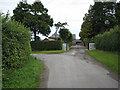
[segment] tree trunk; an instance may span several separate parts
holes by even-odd
[[[36,29],[34,32],[34,39],[36,42]]]

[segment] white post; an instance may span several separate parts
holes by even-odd
[[[89,43],[89,50],[93,50],[97,48],[95,48],[95,43]]]

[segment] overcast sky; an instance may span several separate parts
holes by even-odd
[[[74,34],[76,34],[76,37],[79,38],[79,34],[81,27],[82,21],[83,23],[83,18],[86,12],[87,14],[89,7],[89,6],[94,4],[94,1],[92,0],[41,0],[41,1],[45,7],[46,8],[48,9],[48,14],[52,16],[51,17],[54,19],[54,23],[56,23],[60,21],[61,22],[67,22],[69,26],[66,27]],[[0,0],[0,11],[1,9],[3,13],[5,13],[9,10],[11,17],[13,14],[13,10],[21,0]],[[53,27],[52,26],[50,35],[54,33],[55,32],[55,28]],[[28,3],[32,4],[35,0],[27,0]],[[42,39],[45,37],[41,36]]]

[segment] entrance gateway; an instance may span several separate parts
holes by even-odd
[[[81,45],[81,42],[83,42],[79,39],[75,39],[77,40],[73,40],[72,43],[74,45]]]

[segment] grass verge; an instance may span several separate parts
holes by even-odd
[[[43,64],[34,57],[32,56],[30,56],[30,61],[29,59],[27,63],[26,61],[26,63],[22,68],[15,70],[10,70],[4,71],[6,79],[7,80],[5,80],[2,82],[3,86],[1,87],[6,88],[37,88],[40,84],[40,78],[41,80],[40,74],[42,73],[43,69]]]
[[[87,53],[98,61],[104,64],[108,67],[113,71],[119,74],[120,74],[118,71],[118,54],[113,52],[109,52],[97,50],[89,50],[91,51],[86,51]]]
[[[59,50],[54,50],[50,51],[32,51],[32,54],[51,54],[64,53],[69,51]]]

